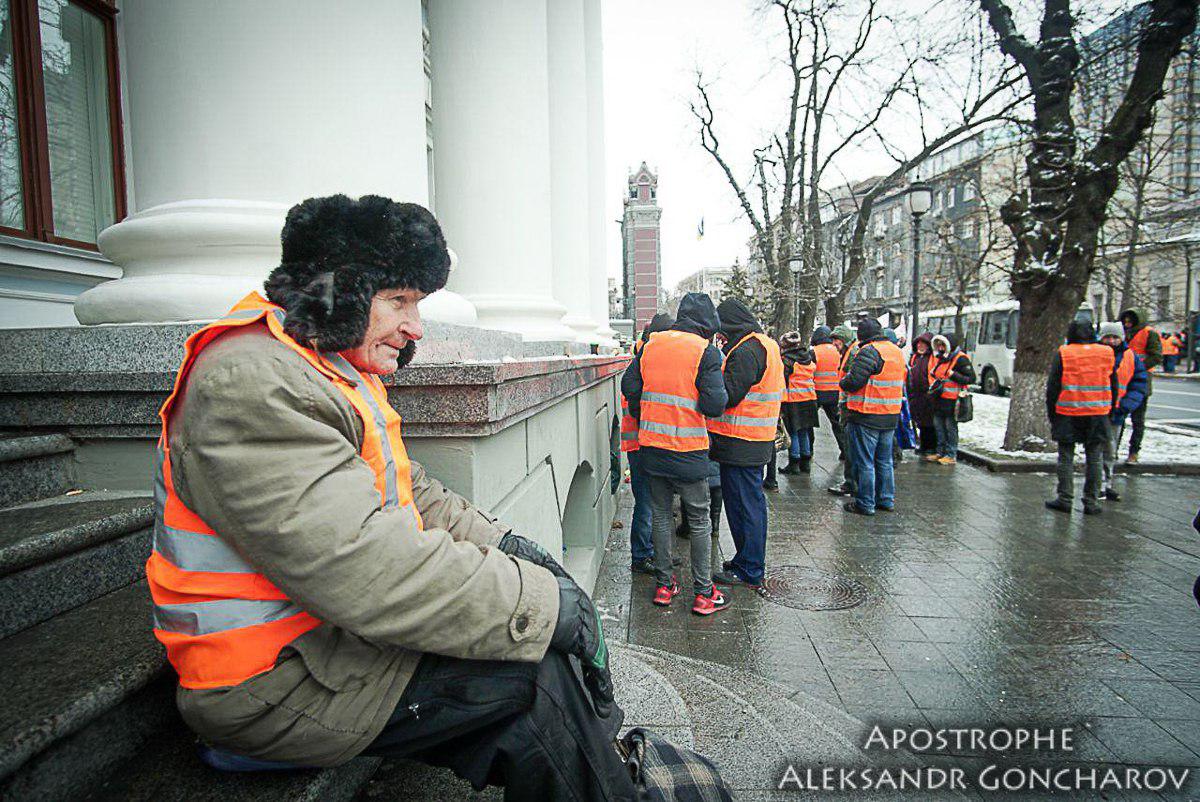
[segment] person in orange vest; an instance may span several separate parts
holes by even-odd
[[[838,445],[839,459],[844,459],[845,451],[844,435],[840,424],[838,411],[839,381],[838,369],[844,344],[838,345],[841,341],[833,339],[833,333],[829,326],[823,325],[815,329],[810,340],[811,350],[816,366],[814,378],[818,407],[824,414]]]
[[[810,473],[814,430],[819,425],[817,394],[815,383],[817,363],[812,352],[806,348],[799,332],[792,331],[785,334],[780,340],[786,390],[782,410],[782,418],[790,439],[787,465],[778,472],[787,475],[805,473]]]
[[[956,465],[958,446],[958,424],[956,416],[956,407],[960,394],[976,380],[975,371],[967,354],[959,348],[957,338],[952,334],[938,334],[931,339],[933,354],[928,363],[928,393],[933,411],[932,417],[937,441],[935,454],[925,455],[924,460],[945,465]]]
[[[1162,365],[1165,373],[1174,373],[1178,359],[1182,344],[1181,339],[1177,333],[1171,333],[1161,337],[1163,360]]]
[[[627,399],[622,395],[621,449],[626,453],[629,466],[631,491],[634,499],[630,531],[631,569],[634,573],[654,574],[654,549],[652,539],[652,523],[653,519],[649,477],[642,468],[638,440],[638,420],[630,413]],[[634,347],[633,355],[637,356],[652,334],[669,329],[675,321],[669,314],[660,313],[655,315],[644,328]]]
[[[722,493],[727,521],[736,549],[735,555],[714,578],[718,584],[760,586],[764,578],[767,529],[767,507],[763,487],[765,465],[775,458],[775,439],[784,391],[783,366],[778,344],[767,336],[753,314],[743,302],[733,298],[722,301],[718,308],[722,334],[725,338],[723,376],[728,398],[724,413],[709,424],[712,441],[711,456],[720,466]]]
[[[859,345],[855,332],[849,326],[842,324],[833,329],[832,342],[839,351],[839,359],[837,371],[837,380],[839,384],[837,407],[838,419],[843,433],[844,453],[838,454],[843,463],[842,468],[843,478],[841,482],[827,487],[829,493],[840,496],[853,496],[855,489],[854,464],[850,456],[849,440],[846,431],[846,393],[840,389],[840,382],[846,375],[849,366],[857,352]]]
[[[903,402],[906,367],[904,355],[896,345],[887,340],[878,321],[867,317],[858,323],[859,348],[839,385],[846,396],[847,439],[855,486],[854,499],[842,505],[846,511],[862,515],[874,515],[877,509],[891,512],[895,505],[893,444]]]
[[[1153,391],[1153,370],[1162,363],[1163,352],[1161,339],[1157,331],[1145,325],[1148,318],[1144,310],[1139,308],[1131,308],[1120,312],[1119,319],[1124,328],[1126,340],[1131,350],[1142,359],[1146,368],[1150,373],[1145,402],[1139,409],[1130,415],[1132,430],[1129,446],[1127,462],[1132,463],[1138,462],[1145,429],[1145,419],[1150,397]]]
[[[653,335],[627,369],[620,385],[632,415],[638,419],[641,469],[648,475],[652,504],[655,586],[654,603],[667,608],[681,589],[672,571],[673,498],[679,494],[682,514],[688,520],[694,614],[709,615],[728,607],[728,597],[712,584],[709,473],[709,438],[706,421],[724,411],[726,394],[721,375],[721,353],[709,342],[721,324],[709,295],[692,292],[681,299],[676,320],[668,330]]]
[[[368,195],[355,200],[339,195],[306,200],[289,210],[282,232],[282,259],[263,286],[188,339],[173,390],[161,410],[155,484],[156,525],[146,572],[153,609],[153,628],[180,680],[175,698],[183,719],[203,741],[201,756],[212,765],[238,763],[247,768],[319,767],[343,764],[359,754],[401,755],[448,768],[480,785],[495,781],[516,797],[541,799],[575,797],[634,799],[635,789],[611,743],[624,717],[615,705],[600,617],[586,592],[541,548],[438,483],[407,455],[399,417],[380,378],[406,366],[424,333],[417,303],[445,285],[452,261],[436,219],[420,206]]]
[[[1074,492],[1074,453],[1076,444],[1083,444],[1085,453],[1085,480],[1083,490],[1084,514],[1099,514],[1102,510],[1099,500],[1102,485],[1104,452],[1109,447],[1110,433],[1109,416],[1119,401],[1119,388],[1114,351],[1111,347],[1098,343],[1091,322],[1076,320],[1069,325],[1066,345],[1060,346],[1052,360],[1047,383],[1046,402],[1052,437],[1058,444],[1057,485],[1055,498],[1045,502],[1046,508],[1070,514]]]
[[[1103,322],[1100,328],[1100,342],[1114,350],[1118,388],[1118,402],[1110,415],[1111,436],[1105,452],[1103,464],[1104,484],[1103,496],[1106,500],[1119,501],[1121,497],[1114,487],[1114,469],[1125,421],[1129,415],[1144,403],[1148,375],[1141,358],[1132,351],[1124,341],[1124,331],[1120,322]]]

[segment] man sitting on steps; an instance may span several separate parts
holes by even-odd
[[[427,209],[370,195],[355,201],[341,195],[307,200],[290,210],[282,234],[282,261],[265,283],[266,298],[252,292],[224,317],[190,337],[173,391],[161,410],[154,547],[146,568],[154,604],[154,629],[179,677],[177,702],[184,721],[207,743],[238,756],[299,766],[333,766],[362,754],[406,757],[451,769],[479,789],[490,783],[506,786],[508,799],[634,799],[634,786],[612,742],[624,715],[615,705],[600,619],[589,597],[549,555],[431,478],[406,455],[398,417],[379,378],[407,365],[423,332],[417,302],[446,283],[451,262],[440,228]]]

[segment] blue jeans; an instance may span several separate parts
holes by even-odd
[[[871,428],[852,421],[847,427],[847,432],[856,483],[855,501],[861,509],[873,513],[877,507],[890,508],[894,506],[894,492],[893,449],[895,428],[884,430]]]
[[[804,428],[796,431],[791,434],[791,439],[789,451],[789,459],[796,460],[812,456],[813,432],[812,428]]]
[[[934,412],[933,419],[937,442],[937,455],[956,458],[958,446],[958,424],[954,413],[945,414]]]
[[[649,477],[640,467],[640,455],[638,451],[627,452],[630,471],[631,487],[634,498],[634,504],[630,534],[631,560],[637,562],[654,556],[651,532],[652,526],[652,510]]]
[[[722,464],[720,468],[722,495],[725,513],[736,550],[732,563],[734,573],[742,579],[752,584],[761,584],[764,575],[767,528],[767,506],[762,486],[763,480],[763,467],[732,466]]]

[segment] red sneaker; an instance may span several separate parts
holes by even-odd
[[[692,608],[692,612],[699,615],[710,615],[726,608],[730,605],[730,599],[720,590],[714,586],[708,596],[702,595],[697,595]]]
[[[669,606],[674,597],[681,591],[674,577],[672,577],[671,586],[661,586],[657,587],[653,600],[656,605],[663,606]]]

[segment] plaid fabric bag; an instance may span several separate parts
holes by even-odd
[[[713,764],[703,756],[687,748],[675,745],[658,735],[643,728],[633,728],[619,741],[627,756],[627,764],[642,799],[657,802],[732,802],[733,796]]]

